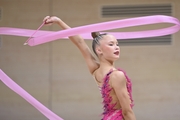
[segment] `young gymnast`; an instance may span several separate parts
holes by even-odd
[[[99,60],[99,62],[97,62],[97,61],[91,52],[89,48],[82,37],[78,35],[72,36],[68,38],[78,47],[82,54],[86,62],[90,72],[92,74],[96,81],[100,89],[102,96],[104,109],[103,116],[102,120],[136,120],[134,113],[132,109],[133,105],[133,102],[131,92],[131,82],[129,78],[127,76],[124,71],[115,68],[114,66],[114,62],[119,58],[120,54],[120,47],[118,46],[118,42],[116,38],[113,36],[109,34],[99,34],[98,32],[94,32],[90,34],[92,34],[93,40],[92,44],[92,48],[94,52],[97,56]],[[64,22],[59,18],[55,16],[49,17],[51,16],[46,16],[43,21],[47,24],[49,25],[53,23],[55,23],[59,25],[62,29],[69,29],[70,27]]]

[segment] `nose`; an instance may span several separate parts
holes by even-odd
[[[115,47],[116,50],[119,50],[120,48],[117,44]]]

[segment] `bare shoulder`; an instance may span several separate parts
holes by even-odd
[[[125,74],[121,71],[115,70],[117,71],[113,71],[110,77],[111,81],[110,79],[112,86],[121,84],[126,83],[126,79]]]

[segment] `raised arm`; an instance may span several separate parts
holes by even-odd
[[[95,73],[94,72],[99,66],[98,62],[97,62],[89,48],[82,37],[78,35],[74,35],[76,36],[70,36],[69,39],[78,47],[82,54],[86,62],[88,67],[91,74]],[[62,29],[70,29],[70,27],[64,22],[59,18],[55,16],[51,17],[50,16],[46,16],[44,19],[44,21],[46,24],[50,24],[55,23],[59,25]]]
[[[114,71],[111,75],[111,84],[113,88],[114,89],[117,96],[120,104],[122,108],[122,110],[123,116],[125,120],[136,120],[134,113],[130,105],[131,103],[130,97],[128,91],[127,92],[126,79],[124,73],[120,71]]]

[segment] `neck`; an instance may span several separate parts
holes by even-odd
[[[104,60],[100,60],[100,67],[103,68],[113,68],[114,66],[114,62],[112,61]]]

